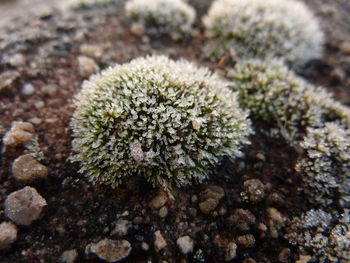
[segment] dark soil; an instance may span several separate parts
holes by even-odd
[[[19,71],[20,77],[12,88],[0,94],[0,132],[1,138],[15,120],[32,121],[36,117],[35,129],[41,149],[45,157],[42,162],[51,170],[48,179],[34,186],[47,201],[48,205],[43,217],[28,227],[20,227],[18,239],[9,251],[0,251],[0,262],[57,262],[64,250],[75,249],[79,252],[78,262],[100,262],[97,256],[84,253],[85,247],[106,237],[119,238],[111,234],[119,217],[131,222],[132,226],[124,238],[132,244],[132,253],[123,262],[199,262],[223,262],[227,242],[245,233],[228,224],[228,219],[235,209],[242,208],[249,210],[255,215],[256,221],[247,233],[253,234],[256,240],[253,248],[238,247],[237,257],[232,262],[281,262],[295,262],[299,255],[298,251],[283,238],[283,228],[276,239],[258,229],[258,225],[269,220],[266,209],[273,206],[289,220],[312,208],[298,191],[299,179],[293,168],[297,154],[282,141],[272,140],[259,133],[252,138],[253,142],[245,151],[246,155],[244,159],[233,162],[226,160],[205,184],[196,185],[172,191],[175,199],[167,202],[168,214],[164,219],[147,204],[158,191],[139,178],[115,190],[108,187],[91,185],[78,171],[78,166],[68,160],[71,154],[71,135],[69,127],[70,117],[73,111],[72,98],[79,91],[82,81],[77,60],[80,45],[87,43],[97,45],[103,49],[103,57],[94,60],[102,68],[118,63],[124,63],[136,57],[148,54],[166,54],[175,59],[183,57],[200,65],[218,69],[217,65],[204,59],[201,50],[205,40],[200,33],[191,39],[175,42],[165,36],[160,38],[136,37],[129,32],[130,23],[124,14],[121,4],[101,8],[80,10],[69,13],[46,13],[40,17],[16,20],[9,26],[0,28],[0,73],[10,70]],[[350,57],[340,53],[339,46],[342,42],[350,40],[350,2],[346,0],[305,0],[320,18],[327,37],[326,52],[323,59],[309,62],[299,73],[313,83],[324,86],[335,94],[336,98],[350,106]],[[16,182],[11,176],[11,165],[14,159],[23,153],[24,149],[19,148],[1,153],[0,180],[0,222],[6,220],[3,209],[6,196],[24,186]],[[208,215],[201,214],[196,197],[210,184],[221,186],[226,192],[215,211]],[[265,186],[266,195],[256,203],[249,202],[243,187],[244,181],[252,178],[261,180]],[[188,234],[194,241],[194,251],[186,256],[181,253],[176,244],[177,237]],[[153,233],[159,229],[168,243],[166,248],[158,252],[153,247]],[[26,61],[23,65],[14,66],[9,63],[11,55],[24,54]],[[21,89],[25,83],[31,83],[35,88],[35,93],[29,96],[23,95]],[[58,90],[50,95],[44,90],[49,85],[55,86]],[[151,248],[147,251],[141,250],[141,242],[147,242]],[[280,254],[290,248],[290,253],[283,261]],[[334,76],[335,69],[343,73],[341,77]],[[41,100],[46,105],[41,108],[35,105]]]

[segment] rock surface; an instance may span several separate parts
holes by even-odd
[[[47,204],[46,200],[33,188],[27,186],[20,190],[14,192],[10,194],[7,198],[5,202],[5,215],[18,225],[29,226],[34,221],[40,218],[43,209]]]

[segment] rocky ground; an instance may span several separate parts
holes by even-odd
[[[8,136],[2,145],[0,169],[0,222],[10,222],[9,215],[17,226],[9,223],[0,224],[0,232],[7,234],[7,240],[0,242],[3,247],[13,242],[11,248],[0,251],[0,262],[98,262],[102,259],[121,259],[125,262],[267,262],[306,262],[305,257],[284,238],[289,220],[313,208],[298,190],[300,181],[294,169],[297,153],[283,142],[270,139],[259,133],[252,138],[253,142],[245,151],[245,158],[235,162],[225,161],[206,183],[175,190],[170,195],[161,189],[155,189],[137,177],[116,190],[103,186],[91,185],[78,171],[78,166],[68,161],[71,154],[71,133],[68,125],[73,110],[72,97],[79,91],[82,81],[97,70],[147,54],[166,54],[173,58],[183,57],[196,63],[217,70],[222,70],[224,66],[204,60],[201,50],[205,40],[200,31],[192,38],[178,42],[165,37],[155,39],[147,37],[137,30],[130,30],[130,21],[126,18],[121,3],[95,9],[85,9],[64,12],[46,11],[36,16],[15,19],[0,27],[0,137]],[[326,51],[323,59],[310,62],[303,68],[298,69],[299,73],[313,83],[324,86],[335,94],[336,98],[349,106],[350,101],[350,4],[347,0],[304,0],[319,17],[327,37]],[[203,12],[206,1],[197,0],[192,2]],[[28,124],[18,124],[8,133],[15,121],[22,121]],[[16,213],[18,206],[26,213]],[[31,153],[35,158],[21,156]],[[26,178],[20,178],[25,170]]]

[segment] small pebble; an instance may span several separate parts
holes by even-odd
[[[111,235],[115,235],[122,236],[126,235],[128,232],[129,227],[130,229],[131,223],[128,221],[123,219],[119,219],[116,223],[114,230],[111,233]]]
[[[85,77],[89,76],[93,74],[99,70],[99,66],[97,65],[93,59],[85,56],[79,56],[78,59],[79,69],[80,75]]]
[[[16,71],[7,71],[5,72],[0,74],[0,92],[11,89],[14,85],[19,77],[20,77],[20,73]]]
[[[141,245],[142,250],[147,251],[149,250],[149,246],[146,242],[142,242]]]
[[[233,213],[229,216],[228,221],[229,224],[236,228],[237,228],[242,231],[247,231],[249,230],[251,225],[255,224],[256,219],[254,215],[248,210],[240,208],[236,209],[235,209]]]
[[[19,53],[15,54],[9,58],[9,63],[13,66],[17,67],[24,66],[26,62],[25,56]]]
[[[46,85],[48,86],[43,86],[41,89],[42,92],[44,93],[53,96],[51,95],[55,95],[58,90],[58,87],[55,85]]]
[[[208,214],[214,210],[217,206],[218,205],[218,201],[217,201],[213,199],[207,199],[207,200],[200,203],[199,205],[199,209],[200,209],[202,213],[207,214]]]
[[[21,90],[21,92],[24,96],[25,95],[29,96],[34,94],[35,93],[35,89],[33,85],[29,83],[26,84],[25,83]]]
[[[279,230],[283,227],[286,219],[283,216],[276,208],[269,208],[265,211],[267,211],[268,221],[268,225],[270,232],[271,237],[276,238],[278,238],[279,234]]]
[[[47,204],[46,200],[32,187],[27,186],[22,189],[14,192],[9,195],[6,199],[5,204],[5,215],[18,225],[23,225],[28,226],[34,221],[40,218],[43,209]]]
[[[246,180],[243,185],[245,191],[247,192],[249,196],[249,200],[254,203],[261,201],[264,198],[265,194],[265,187],[263,183],[258,179],[249,179],[251,180]]]
[[[160,231],[159,230],[154,233],[154,246],[156,250],[156,251],[160,251],[161,250],[167,246],[167,243],[163,237]]]
[[[166,217],[168,213],[168,210],[166,206],[162,206],[164,207],[161,207],[158,213],[158,215],[162,218]]]
[[[132,34],[138,37],[142,37],[145,33],[145,29],[143,25],[139,23],[133,23],[131,26],[130,30]]]
[[[342,53],[346,55],[350,55],[350,41],[345,41],[341,43],[339,47],[339,48],[341,52]]]
[[[13,147],[15,146],[22,145],[30,141],[31,141],[34,136],[34,132],[35,132],[33,124],[28,122],[13,122],[11,128],[5,135],[3,141],[4,145],[7,146]]]
[[[103,51],[98,45],[86,44],[84,44],[80,46],[80,50],[79,48],[81,54],[86,56],[94,58],[99,59],[102,57]]]
[[[343,70],[339,68],[334,68],[330,73],[330,75],[329,76],[332,81],[336,82],[340,82],[344,80],[345,78],[345,74]]]
[[[48,176],[48,168],[45,166],[39,163],[36,159],[29,155],[22,155],[15,160],[12,165],[12,173],[14,177],[18,182],[25,183],[31,183],[38,179],[46,179]]]
[[[151,201],[149,203],[149,207],[152,209],[158,209],[164,206],[168,201],[168,194],[164,190],[160,189],[155,197],[153,197]]]
[[[103,239],[97,243],[93,243],[88,245],[85,251],[96,254],[99,258],[108,262],[117,262],[129,256],[130,253],[132,248],[131,249],[131,244],[126,240],[114,240],[107,238]]]
[[[227,247],[225,253],[225,260],[226,262],[234,259],[235,257],[236,259],[237,253],[237,246],[235,242],[230,242]]]
[[[223,188],[219,186],[213,185],[211,185],[207,187],[206,188],[203,192],[202,191],[200,196],[201,200],[204,200],[211,199],[219,201],[220,200],[224,197],[225,193]]]
[[[245,247],[253,247],[255,244],[255,239],[253,235],[251,234],[245,234],[247,235],[242,235],[237,237],[236,239],[237,243]]]
[[[178,246],[180,250],[183,254],[187,254],[192,252],[193,250],[193,240],[188,236],[184,236],[177,239],[176,243]]]
[[[68,250],[63,252],[61,256],[60,261],[63,263],[74,263],[76,262],[78,257],[78,253],[76,249],[71,249],[73,250]]]
[[[17,240],[17,228],[13,223],[9,222],[4,222],[0,224],[0,250],[2,250],[10,248],[13,243]]]

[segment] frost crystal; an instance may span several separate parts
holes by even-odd
[[[206,33],[209,38],[212,38],[214,43],[208,48],[209,56],[219,57],[225,54],[237,55],[240,58],[250,59],[253,58],[267,58],[278,57],[283,59],[289,64],[293,64],[306,61],[310,59],[320,57],[322,53],[322,48],[324,40],[323,34],[320,29],[317,20],[305,5],[298,1],[290,0],[217,0],[212,5],[203,21],[206,28]]]
[[[93,182],[117,186],[123,179],[133,175],[143,176],[155,185],[169,187],[174,184],[180,186],[196,181],[203,181],[224,156],[234,158],[241,155],[240,148],[248,142],[247,136],[251,133],[250,123],[247,119],[247,114],[239,108],[236,95],[227,88],[227,83],[204,68],[198,68],[184,60],[175,62],[162,55],[135,59],[129,63],[110,68],[84,82],[81,92],[77,96],[75,102],[76,109],[71,124],[73,131],[73,149],[77,152],[75,159],[81,162],[81,171]]]
[[[308,133],[300,145],[305,150],[305,156],[298,161],[296,168],[302,175],[303,187],[303,191],[308,195],[311,202],[320,203],[324,205],[329,205],[333,199],[345,196],[345,199],[350,196],[350,131],[342,128],[338,125],[333,123],[327,123],[324,128],[316,129],[308,129]]]
[[[154,33],[186,33],[186,34],[190,32],[196,16],[195,10],[185,2],[181,0],[147,0],[149,1],[141,0],[130,0],[125,4],[125,9],[128,16],[144,25],[149,29],[151,28],[155,30]]]

